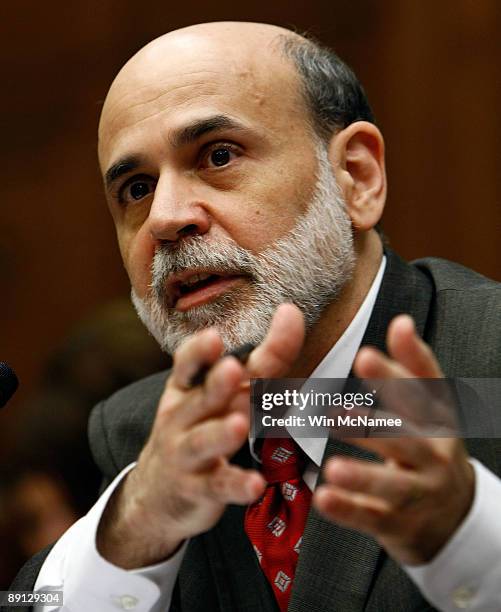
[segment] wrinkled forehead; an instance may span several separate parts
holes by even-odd
[[[273,133],[286,135],[294,115],[301,123],[306,123],[306,111],[300,91],[299,78],[292,64],[282,56],[276,45],[264,40],[261,44],[238,44],[238,42],[202,40],[188,36],[160,48],[144,49],[126,64],[113,83],[103,107],[99,129],[99,155],[102,168],[123,148],[150,129],[158,129],[166,133],[182,126],[183,122],[208,114],[225,114]]]

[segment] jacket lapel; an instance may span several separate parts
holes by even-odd
[[[289,612],[306,612],[329,611],[358,612],[363,610],[377,575],[378,570],[386,555],[373,538],[360,532],[347,529],[324,519],[312,507],[307,520],[289,608]],[[413,316],[420,336],[426,336],[426,328],[433,291],[432,284],[426,275],[407,264],[391,251],[386,251],[387,263],[382,283],[362,344],[374,346],[386,352],[385,336],[388,325],[397,314],[406,313]],[[332,438],[328,441],[323,461],[336,453],[372,461],[376,460],[376,455]]]
[[[246,508],[241,506],[229,506],[225,512],[223,519],[219,522],[215,530],[206,534],[207,551],[211,560],[211,568],[215,581],[218,597],[221,612],[234,612],[238,610],[249,612],[278,612],[278,607],[270,586],[262,571],[250,542],[244,530],[244,519]]]
[[[270,586],[260,567],[255,553],[244,529],[244,519],[246,508],[242,506],[229,505],[217,525],[211,530],[192,540],[194,545],[193,558],[183,562],[183,577],[187,585],[194,582],[193,571],[200,571],[200,552],[197,547],[201,540],[206,559],[205,580],[211,581],[214,586],[218,612],[235,612],[236,610],[248,612],[278,612],[278,607]],[[246,468],[256,467],[251,457],[247,442],[233,458],[231,462]],[[192,588],[188,586],[184,589],[185,597],[183,610],[213,610],[208,601],[205,606],[188,602]]]

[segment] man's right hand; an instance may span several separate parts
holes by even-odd
[[[277,310],[265,340],[251,354],[245,367],[233,356],[220,358],[223,352],[222,340],[214,329],[208,329],[192,336],[175,353],[173,367],[160,401],[150,436],[139,457],[137,465],[127,476],[111,497],[100,523],[97,536],[97,547],[101,555],[113,564],[126,569],[139,568],[165,560],[173,554],[184,540],[208,530],[219,520],[227,504],[250,504],[264,492],[265,482],[260,473],[230,464],[229,459],[242,446],[249,433],[249,382],[252,377],[274,378],[286,374],[298,356],[304,337],[303,317],[299,309],[291,304],[283,304]],[[202,386],[190,388],[190,380],[202,366],[212,366]]]

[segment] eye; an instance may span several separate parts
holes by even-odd
[[[131,198],[135,200],[139,200],[146,196],[149,192],[149,185],[145,182],[138,182],[133,184],[129,187],[129,191]]]
[[[155,186],[155,181],[147,177],[133,177],[125,182],[123,186],[119,189],[118,198],[120,203],[130,203],[139,201],[146,197],[150,194],[154,192]]]
[[[220,148],[211,152],[210,157],[210,161],[216,166],[223,166],[229,163],[231,159],[231,151],[226,148]]]
[[[214,169],[224,167],[231,163],[234,159],[238,157],[239,148],[229,143],[225,143],[223,144],[219,143],[212,146],[207,150],[202,159],[202,167],[209,169]]]

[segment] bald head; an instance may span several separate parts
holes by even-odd
[[[286,99],[294,102],[295,112],[300,109],[302,116],[322,139],[328,140],[334,132],[358,120],[374,122],[373,115],[363,90],[355,75],[331,50],[284,28],[268,24],[241,22],[215,22],[186,27],[166,34],[147,44],[126,63],[113,82],[104,105],[99,128],[100,142],[107,137],[107,129],[124,107],[136,105],[139,94],[149,91],[152,99],[176,87],[175,76],[183,71],[201,79],[215,79],[222,74],[227,83],[236,81],[249,98],[261,103],[271,93],[262,85],[274,84],[284,104]]]
[[[201,62],[207,58],[206,53],[215,53],[226,62],[233,60],[248,61],[252,56],[256,56],[256,60],[273,60],[270,56],[274,55],[280,59],[279,46],[275,43],[284,37],[300,41],[304,39],[300,36],[286,29],[274,25],[268,24],[245,22],[213,22],[194,25],[169,32],[153,40],[137,52],[124,66],[118,75],[116,81],[120,81],[121,77],[131,75],[129,71],[153,62],[160,62],[166,64],[174,62],[187,53],[193,52]]]
[[[199,95],[211,95],[219,81],[227,87],[237,86],[257,106],[266,107],[270,100],[271,88],[294,101],[297,111],[305,111],[303,100],[300,94],[300,80],[294,65],[284,54],[280,43],[284,38],[302,40],[300,36],[282,28],[266,24],[235,22],[219,22],[191,26],[165,34],[146,45],[128,61],[120,71],[112,84],[103,107],[99,130],[100,141],[108,136],[117,123],[117,116],[129,111],[141,100],[141,104],[149,104],[149,111],[154,112],[157,100],[167,94],[173,101],[189,103],[189,91],[195,91],[190,86],[206,82],[206,88]]]
[[[130,69],[153,62],[169,63],[169,54],[171,62],[192,51],[202,61],[207,58],[207,53],[214,53],[226,62],[231,60],[248,62],[251,57],[255,56],[256,60],[273,61],[273,57],[283,60],[277,42],[285,37],[289,39],[304,40],[302,37],[286,29],[274,25],[248,22],[213,22],[190,26],[167,33],[155,39],[142,48],[127,62],[118,76],[117,80]]]

